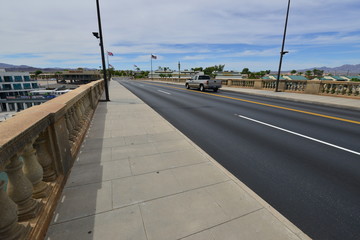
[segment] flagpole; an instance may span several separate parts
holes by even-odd
[[[107,50],[107,65],[109,70],[109,64],[110,66],[109,61],[109,52]]]
[[[152,53],[150,59],[151,57],[151,80],[153,80],[153,76],[152,65]]]

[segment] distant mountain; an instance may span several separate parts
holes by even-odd
[[[332,68],[326,67],[316,67],[307,69],[297,70],[299,72],[305,72],[309,70],[313,70],[314,68],[325,71],[323,72],[326,73],[330,73],[334,75],[356,75],[360,74],[360,64],[352,65],[348,64],[337,67]]]
[[[44,72],[53,72],[62,71],[67,69],[69,70],[73,70],[73,68],[55,68],[57,67],[51,68],[38,68],[30,66],[24,65],[20,65],[20,66],[3,63],[0,63],[0,69],[6,69],[7,71],[11,71],[30,72],[34,72],[38,70],[40,70]],[[82,68],[85,70],[94,70],[96,69]]]

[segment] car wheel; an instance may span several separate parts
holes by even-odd
[[[200,91],[203,92],[204,92],[205,89],[203,85],[200,85]]]
[[[213,91],[216,92],[218,91],[218,88],[214,88]]]
[[[189,84],[186,84],[186,89],[190,89],[190,88]]]

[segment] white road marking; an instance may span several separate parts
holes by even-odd
[[[263,125],[277,129],[288,133],[302,137],[310,140],[324,144],[338,149],[352,153],[358,155],[360,155],[360,153],[346,148],[335,145],[330,143],[313,138],[302,134],[298,133],[282,128],[266,123],[250,118],[238,114],[234,114],[237,116],[241,118],[249,120]]]
[[[158,90],[158,91],[166,94],[170,95],[172,94],[161,90]]]
[[[56,223],[58,219],[59,215],[59,213],[57,213],[54,220],[54,223]]]

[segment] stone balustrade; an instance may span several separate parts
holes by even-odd
[[[293,92],[311,94],[324,95],[356,98],[360,98],[360,82],[355,82],[331,81],[309,80],[279,80],[279,91]],[[227,80],[222,80],[223,86],[246,88],[250,88],[259,89],[269,90],[273,91],[276,87],[276,80],[266,79],[225,79]],[[176,82],[170,78],[154,78],[153,80],[159,81],[170,82]],[[185,83],[186,79],[176,80],[178,82]],[[147,79],[140,79],[143,80],[149,80]]]
[[[104,80],[98,80],[82,86],[68,93],[51,100],[41,105],[32,107],[17,114],[12,118],[0,123],[0,174],[5,174],[8,180],[0,182],[0,239],[4,240],[17,239],[43,239],[65,182],[78,152],[104,88]]]
[[[338,96],[359,97],[360,97],[360,82],[340,82],[326,81],[322,81],[320,85],[320,94],[327,95]]]

